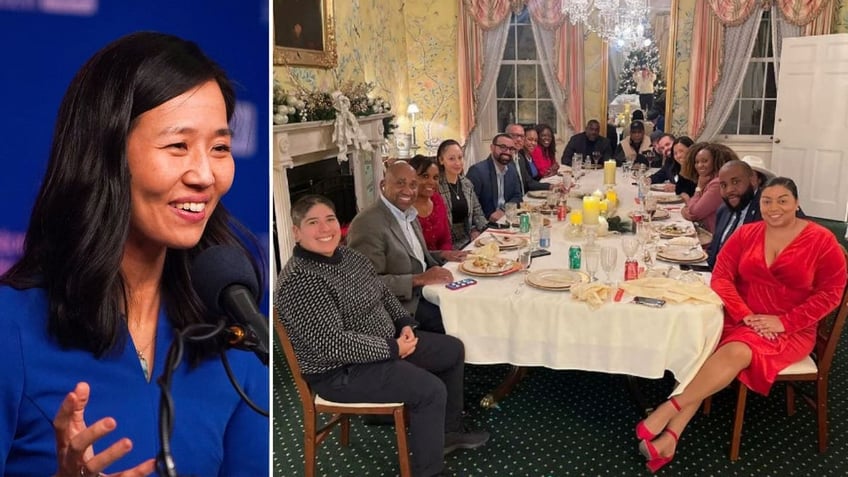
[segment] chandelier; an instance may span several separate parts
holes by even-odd
[[[644,34],[650,10],[648,0],[562,0],[562,10],[568,17],[572,25],[582,24],[588,31],[593,32],[601,38],[617,48],[625,50],[639,48],[650,45],[650,39],[645,38]]]

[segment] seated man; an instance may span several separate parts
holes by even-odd
[[[511,124],[506,127],[505,131],[513,140],[517,152],[514,158],[517,172],[520,178],[521,192],[522,198],[528,191],[551,190],[555,187],[551,184],[543,183],[534,178],[531,171],[532,160],[525,149],[525,128],[519,124]]]
[[[644,151],[650,150],[651,146],[650,140],[645,134],[645,129],[642,121],[635,121],[630,124],[630,135],[620,143],[615,154],[615,159],[618,167],[626,161],[633,163],[643,163],[647,165],[647,161],[642,153]]]
[[[569,139],[564,152],[561,158],[561,163],[565,165],[571,165],[574,154],[578,154],[582,157],[591,156],[595,151],[600,153],[602,162],[614,156],[609,140],[605,137],[600,137],[600,123],[596,120],[592,119],[587,122],[584,132],[576,134]]]
[[[771,171],[762,166],[761,162],[757,164],[756,170],[744,160],[730,160],[719,169],[719,177],[720,193],[724,203],[717,209],[715,234],[708,250],[708,265],[712,268],[722,247],[727,240],[741,225],[762,220],[759,202],[763,184],[776,176]],[[804,212],[799,209],[795,212],[797,217],[805,217]],[[760,182],[760,176],[765,180]]]
[[[415,317],[422,330],[445,333],[439,308],[420,297],[423,285],[448,283],[454,280],[452,273],[440,266],[440,262],[427,250],[415,209],[412,205],[417,195],[418,177],[414,169],[407,162],[399,161],[389,166],[381,183],[381,197],[376,202],[356,215],[349,228],[347,237],[348,245],[364,255],[371,261],[379,277],[387,287]]]
[[[379,279],[368,259],[351,249],[340,245],[340,228],[331,202],[323,196],[307,195],[293,205],[291,212],[297,244],[290,259],[276,281],[274,305],[287,331],[304,379],[323,398],[338,402],[403,402],[407,413],[412,470],[414,476],[438,476],[444,469],[444,455],[459,448],[472,449],[482,446],[488,439],[488,433],[468,431],[462,422],[464,366],[464,346],[455,337],[414,330],[416,322]]]
[[[484,214],[490,222],[497,222],[504,214],[504,205],[508,202],[519,204],[522,200],[521,186],[519,177],[512,157],[517,151],[512,138],[507,134],[502,133],[495,136],[490,147],[491,153],[488,158],[472,166],[465,175],[472,183]]]

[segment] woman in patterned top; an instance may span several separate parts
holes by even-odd
[[[355,250],[340,245],[341,231],[332,203],[322,196],[306,195],[293,204],[291,215],[296,244],[292,257],[279,275],[275,292],[275,306],[286,329],[305,380],[323,398],[338,402],[403,402],[407,410],[410,434],[411,461],[414,476],[433,476],[443,472],[443,455],[460,448],[472,449],[481,446],[488,440],[488,433],[469,431],[462,425],[464,356],[464,347],[459,340],[451,336],[415,330],[417,323],[378,277],[370,261]]]
[[[476,239],[479,234],[487,228],[488,221],[483,212],[472,183],[465,177],[464,172],[463,151],[457,140],[449,139],[441,143],[437,151],[437,159],[440,170],[439,191],[446,204],[454,249],[461,249],[472,240]]]

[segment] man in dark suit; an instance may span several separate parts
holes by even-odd
[[[440,311],[436,306],[421,298],[421,289],[424,285],[450,283],[453,279],[452,273],[439,265],[440,261],[426,249],[425,243],[413,204],[417,195],[418,179],[416,172],[408,163],[400,161],[389,166],[381,183],[381,195],[379,200],[356,215],[348,229],[347,244],[366,256],[372,263],[378,275],[388,288],[414,316],[422,330],[445,333]]]
[[[585,131],[574,135],[569,139],[561,159],[561,163],[565,165],[572,165],[573,154],[578,154],[582,157],[591,156],[593,152],[600,152],[602,162],[613,157],[613,151],[608,138],[600,136],[600,124],[597,120],[593,119],[588,121],[585,127]]]
[[[761,190],[758,174],[762,175],[766,181],[774,177],[774,173],[758,164],[756,171],[745,160],[733,160],[724,164],[719,171],[720,192],[724,202],[717,211],[715,233],[708,249],[708,265],[712,268],[722,247],[729,237],[741,225],[762,220],[759,201]],[[799,209],[795,214],[799,217],[805,217],[804,213]]]
[[[528,191],[553,190],[553,185],[541,182],[533,178],[530,168],[531,159],[524,148],[525,134],[525,128],[519,124],[510,124],[505,128],[505,132],[513,139],[515,147],[517,151],[514,157],[514,161],[516,164],[516,168],[520,178],[521,192],[522,198]]]
[[[497,222],[504,214],[504,205],[508,202],[519,204],[522,200],[520,180],[512,156],[517,152],[512,138],[507,134],[502,133],[495,136],[490,147],[492,152],[487,159],[472,166],[465,175],[472,183],[484,214],[490,222]]]

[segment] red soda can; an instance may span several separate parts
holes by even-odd
[[[633,280],[638,278],[639,274],[639,266],[638,261],[631,259],[625,260],[625,268],[624,277],[625,281]]]
[[[561,222],[565,220],[566,214],[566,207],[564,204],[560,204],[557,209],[557,220]]]

